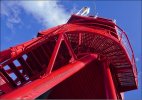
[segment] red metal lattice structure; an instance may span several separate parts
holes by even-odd
[[[81,98],[110,99],[122,99],[120,93],[123,92],[135,89],[137,89],[137,74],[135,60],[133,51],[127,36],[125,32],[115,24],[112,20],[99,17],[90,16],[86,16],[72,15],[66,24],[61,25],[42,31],[38,33],[36,38],[3,51],[0,54],[0,78],[1,82],[0,87],[0,98],[3,99],[13,98],[16,99],[32,99],[45,97],[46,98],[77,98]],[[12,77],[15,76],[15,78]]]

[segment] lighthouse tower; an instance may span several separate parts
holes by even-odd
[[[73,14],[70,18],[67,23],[42,31],[37,34],[37,37],[30,40],[21,44],[11,47],[5,50],[0,52],[0,99],[48,99],[46,98],[53,99],[122,99],[121,93],[132,90],[137,89],[137,73],[135,59],[133,51],[130,43],[126,33],[119,27],[116,24],[113,20],[100,17],[96,16],[88,16],[89,11],[89,7],[83,7],[77,14]]]

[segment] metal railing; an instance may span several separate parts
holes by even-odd
[[[104,26],[110,28],[108,30],[109,34],[110,32],[114,34],[117,34],[118,38],[118,39],[120,43],[124,48],[128,56],[128,58],[129,58],[132,65],[133,71],[136,78],[137,76],[137,72],[135,58],[133,50],[127,35],[120,27],[116,25],[116,23],[112,21],[112,23],[113,23],[115,27],[116,33],[112,31],[114,28],[114,27],[104,24],[98,23],[93,23],[91,24]],[[103,21],[103,20],[100,22],[105,22],[107,21]],[[105,30],[107,29],[103,28],[101,28]],[[95,19],[97,18],[96,16]]]
[[[134,53],[131,45],[127,35],[119,26],[115,25],[118,37],[119,40],[122,46],[124,46],[124,50],[125,49],[128,56],[132,64],[132,67],[134,72],[135,78],[137,76],[137,72],[135,58]]]

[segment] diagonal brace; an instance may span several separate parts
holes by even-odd
[[[55,46],[50,60],[46,71],[46,74],[50,74],[53,68],[55,61],[57,57],[58,52],[63,39],[63,34],[62,33],[60,34]]]

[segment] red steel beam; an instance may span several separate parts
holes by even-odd
[[[63,39],[61,38],[63,38],[63,34],[61,34],[63,33],[59,34],[59,37],[54,48],[54,50],[52,54],[51,58],[49,62],[49,64],[47,68],[46,73],[47,75],[50,74],[54,65],[58,52]]]
[[[11,56],[11,50],[10,49],[6,49],[8,50],[0,51],[0,63],[10,58]]]
[[[103,72],[102,72],[104,75],[104,80],[105,84],[104,82],[105,86],[106,98],[109,99],[111,99],[116,100],[117,98],[116,92],[116,88],[113,81],[112,75],[110,70],[109,65],[107,61],[102,61],[102,66],[100,67],[103,67]]]
[[[85,67],[85,66],[98,58],[97,55],[93,54],[89,54],[91,55],[86,55],[86,56],[81,58],[81,59],[74,61],[74,62],[64,66],[57,70],[53,72],[49,75],[43,78],[38,79],[26,85],[24,85],[24,86],[17,89],[7,94],[2,95],[0,98],[1,99],[34,99],[36,98],[50,89],[66,79],[80,70]]]
[[[76,60],[77,58],[77,57],[74,52],[68,39],[65,33],[64,35],[64,40],[67,47],[69,51],[69,52],[73,59],[71,60]]]

